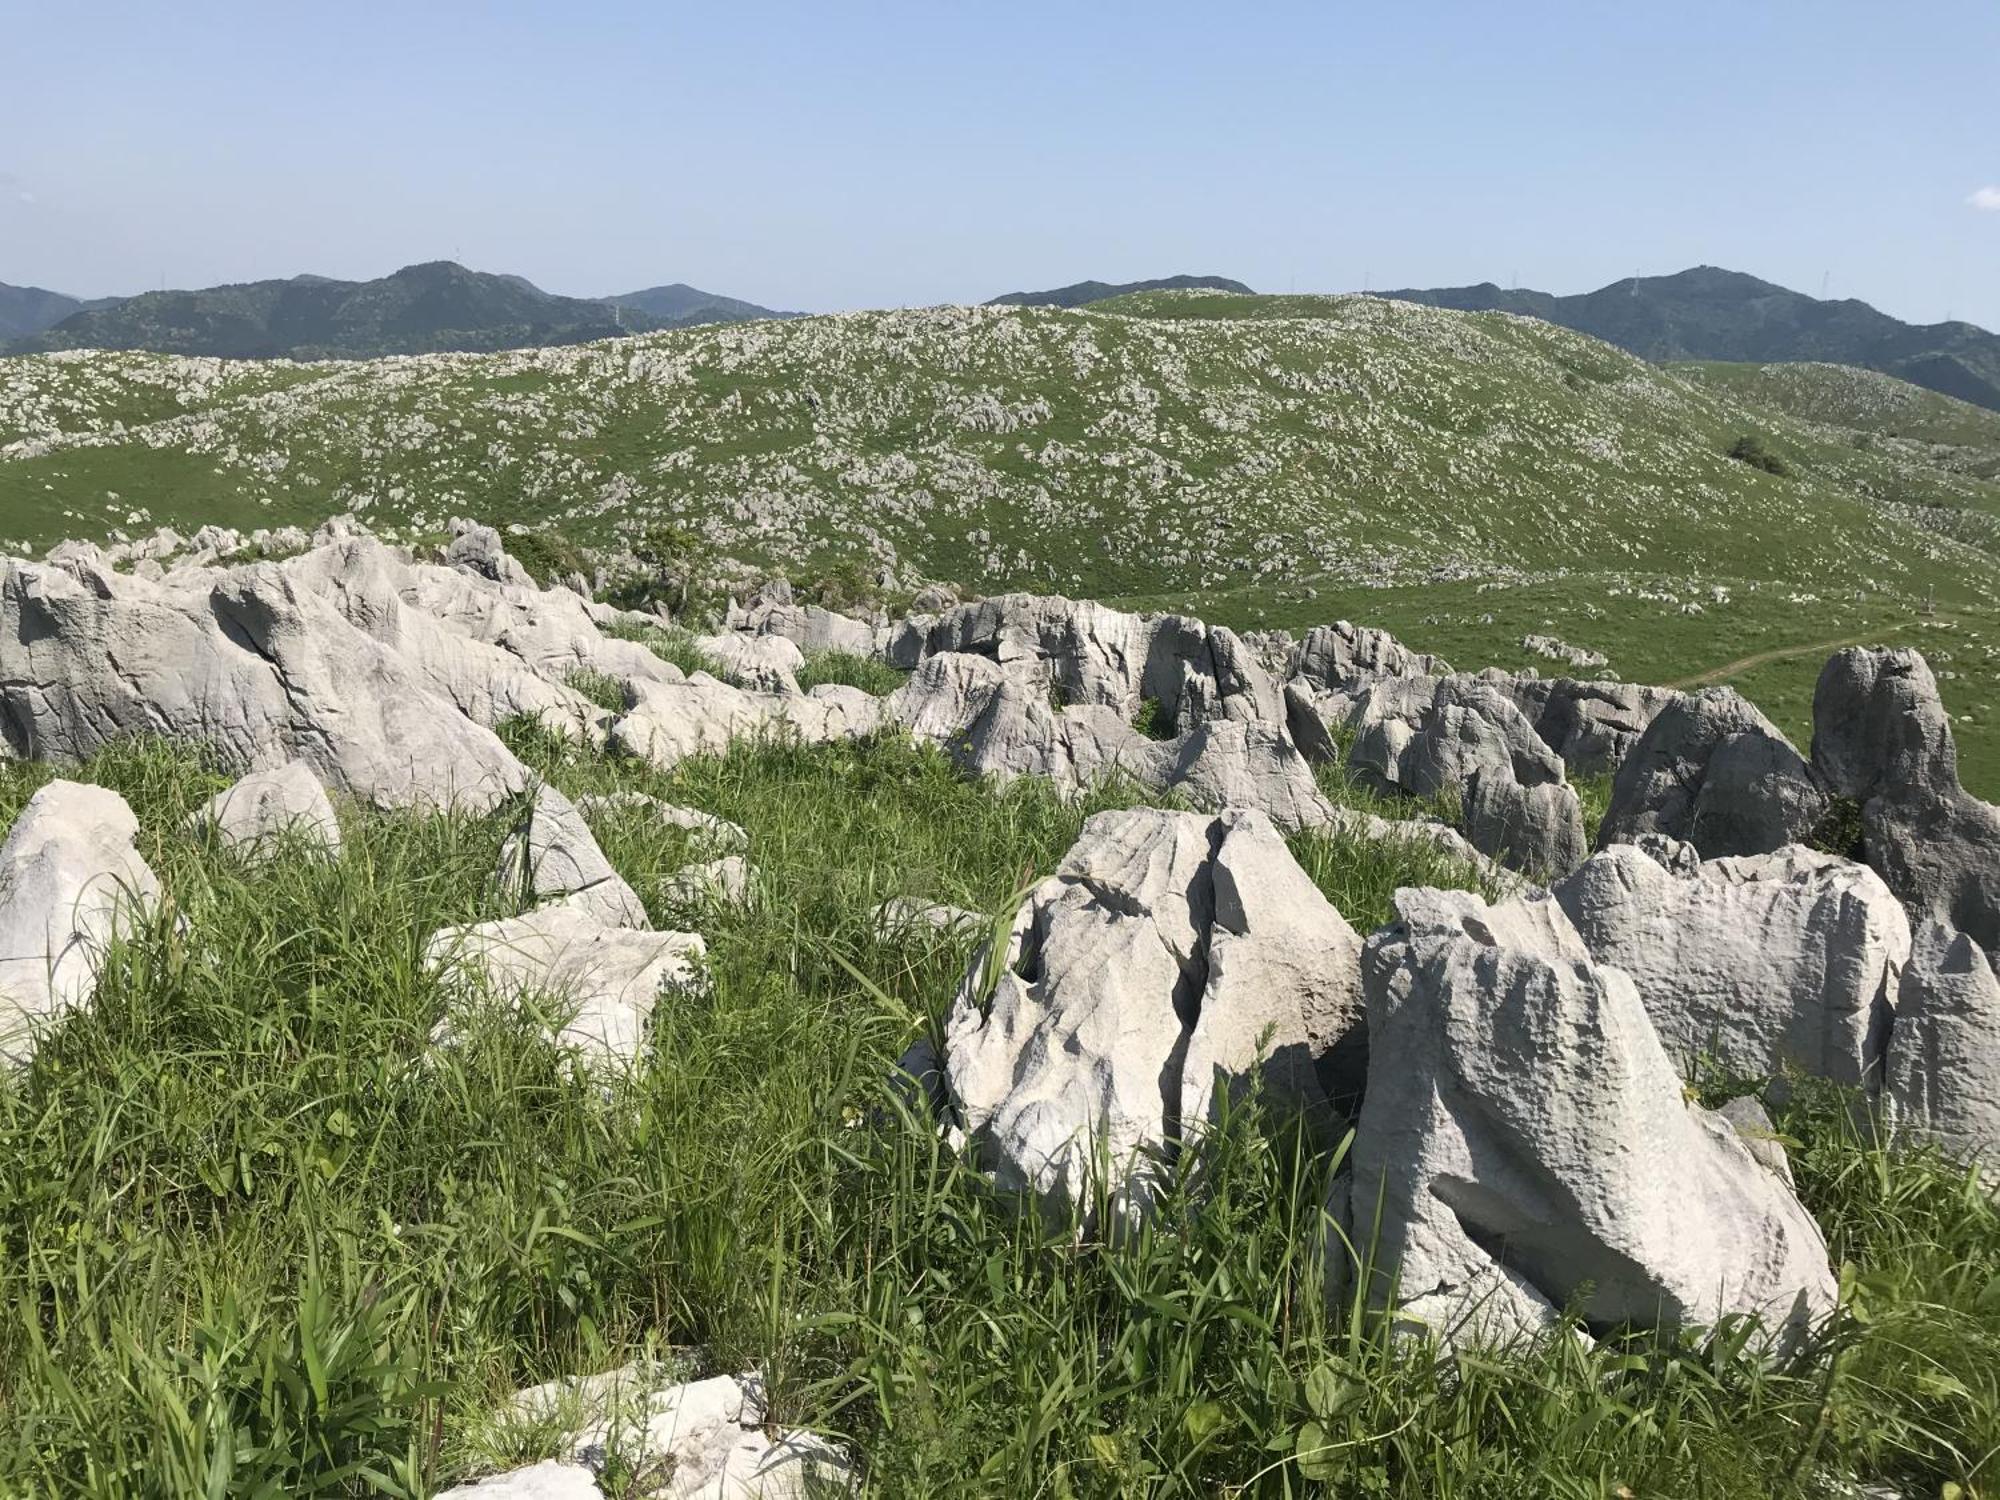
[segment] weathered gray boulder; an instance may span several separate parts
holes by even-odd
[[[1158,789],[1176,792],[1198,807],[1215,812],[1228,807],[1257,808],[1287,831],[1328,825],[1339,817],[1318,786],[1309,763],[1281,729],[1260,723],[1208,721],[1165,747],[1164,765],[1156,772]]]
[[[1958,779],[1954,736],[1933,676],[1922,655],[1913,649],[1869,650],[1854,648],[1837,653],[1824,667],[1815,694],[1814,765],[1833,791],[1862,803],[1862,830],[1868,860],[1917,920],[1943,923],[1969,935],[1990,953],[2000,947],[2000,809],[1965,792]]]
[[[739,739],[793,739],[810,744],[857,738],[873,732],[883,723],[884,701],[847,687],[821,686],[808,693],[753,693],[719,681],[703,672],[683,681],[632,683],[630,707],[613,725],[609,736],[614,747],[668,770],[691,755],[724,753],[732,742]]]
[[[1234,632],[1185,617],[1132,615],[1088,601],[1016,594],[965,604],[935,617],[908,619],[892,630],[885,650],[892,663],[912,669],[941,654],[974,654],[994,660],[1003,675],[1064,706],[1100,706],[1129,724],[1148,697],[1158,703],[1164,726],[1181,733],[1213,718],[1278,723],[1284,713],[1277,685]]]
[[[1503,688],[1531,721],[1538,737],[1559,756],[1570,773],[1584,776],[1616,771],[1662,709],[1684,696],[1675,690],[1618,682],[1547,679],[1523,674],[1509,678]]]
[[[1710,1324],[1732,1313],[1754,1313],[1783,1338],[1832,1310],[1837,1290],[1820,1229],[1781,1181],[1756,1159],[1729,1122],[1689,1102],[1628,975],[1593,960],[1556,901],[1530,896],[1492,908],[1465,892],[1399,891],[1399,922],[1370,938],[1362,962],[1369,1044],[1368,1084],[1350,1158],[1333,1206],[1352,1244],[1374,1252],[1368,1299],[1380,1306],[1394,1299],[1404,1324],[1425,1326],[1449,1346],[1510,1344],[1543,1333],[1572,1305],[1590,1326]]]
[[[108,944],[146,918],[159,902],[161,885],[134,845],[139,823],[123,799],[106,788],[55,780],[39,789],[20,812],[0,849],[0,1058],[22,1063],[32,1055],[38,1033],[70,1010],[89,1006]]]
[[[797,694],[801,691],[796,675],[805,665],[805,655],[795,643],[780,634],[757,635],[726,632],[695,637],[692,645],[715,664],[724,680],[740,687],[761,692]]]
[[[1413,676],[1436,678],[1450,674],[1451,669],[1440,657],[1411,651],[1385,630],[1340,621],[1309,630],[1298,647],[1292,673],[1320,692],[1348,690],[1375,678]]]
[[[837,652],[864,657],[881,655],[887,639],[887,628],[814,605],[798,606],[788,601],[752,603],[746,607],[731,607],[726,622],[727,629],[755,636],[776,636],[786,638],[806,654]]]
[[[851,1462],[843,1452],[817,1435],[799,1430],[773,1430],[761,1377],[753,1374],[676,1382],[660,1367],[641,1362],[599,1375],[554,1381],[517,1393],[508,1416],[538,1434],[558,1430],[576,1462],[588,1471],[602,1470],[614,1457],[625,1474],[665,1476],[662,1483],[645,1491],[658,1500],[802,1500],[849,1491],[854,1480]]]
[[[1910,930],[1902,909],[1880,879],[1864,866],[1796,847],[1775,854],[1717,859],[1676,874],[1635,846],[1620,844],[1595,855],[1552,891],[1595,961],[1629,974],[1668,1056],[1685,1075],[1706,1057],[1737,1078],[1768,1079],[1791,1069],[1851,1086],[1877,1087],[1899,970],[1910,954]]]
[[[485,997],[516,1005],[528,1000],[546,1002],[563,1014],[555,1036],[594,1063],[629,1064],[641,1055],[653,1009],[662,991],[695,985],[702,974],[706,947],[698,934],[606,927],[585,911],[555,902],[518,917],[441,930],[428,942],[426,960],[461,999]]]
[[[1712,687],[1665,705],[1617,771],[1609,809],[1598,833],[1598,848],[1631,841],[1646,832],[1661,833],[1693,844],[1705,858],[1770,852],[1790,844],[1804,843],[1825,812],[1828,798],[1804,760],[1768,719],[1732,689]]]
[[[1891,1132],[1906,1141],[1934,1143],[1946,1156],[1978,1168],[2000,1185],[2000,985],[1988,954],[1969,937],[1937,922],[1920,925],[1901,982],[1887,1061],[1883,1114]]]
[[[1588,853],[1581,806],[1573,787],[1554,781],[1524,786],[1505,773],[1475,773],[1464,789],[1459,825],[1468,844],[1511,869],[1545,880],[1575,869]]]
[[[687,865],[666,878],[662,886],[663,898],[676,907],[740,907],[749,905],[753,897],[753,872],[747,861],[739,854]]]
[[[537,788],[523,823],[504,841],[499,860],[499,882],[510,900],[524,909],[557,900],[608,927],[645,930],[651,926],[642,900],[605,857],[582,813],[563,792],[545,784]]]
[[[28,564],[0,564],[0,638],[10,642],[8,674],[0,686],[0,736],[20,758],[80,760],[121,736],[146,733],[206,743],[227,763],[243,770],[267,769],[301,758],[328,783],[379,805],[486,809],[525,786],[527,773],[492,733],[437,696],[426,676],[273,563],[213,572],[198,587],[168,587],[78,562],[72,571]]]
[[[262,860],[281,847],[316,850],[331,858],[338,857],[342,838],[337,816],[323,786],[310,767],[301,761],[292,761],[274,770],[251,773],[214,797],[189,817],[190,826],[199,832],[212,833],[220,846],[251,860]]]
[[[507,553],[497,529],[482,525],[467,525],[457,533],[445,550],[445,560],[448,565],[469,571],[494,582],[529,588],[538,587],[525,567]]]
[[[1959,787],[1954,736],[1933,675],[1920,651],[1908,647],[1891,649],[1846,648],[1829,657],[1815,687],[1812,763],[1834,793],[1864,802],[1884,792],[1894,797],[1919,788],[1943,792]]]
[[[1122,1218],[1144,1215],[1181,1143],[1205,1124],[1221,1101],[1262,1070],[1276,1101],[1324,1124],[1353,1069],[1358,1012],[1355,934],[1295,866],[1267,817],[1229,812],[1218,818],[1145,809],[1095,815],[1054,876],[1037,887],[1017,915],[1006,954],[975,956],[946,1026],[946,1077],[952,1102],[979,1162],[1005,1188],[1030,1194],[1059,1221],[1075,1211],[1085,1221],[1099,1191]],[[1100,1161],[1111,1179],[1094,1180]]]
[[[989,917],[949,903],[932,903],[906,897],[896,897],[879,904],[873,914],[875,931],[886,937],[938,934],[953,936],[967,936],[977,934],[989,925]]]

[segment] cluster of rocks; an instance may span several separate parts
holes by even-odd
[[[461,527],[440,561],[423,561],[336,521],[290,557],[220,566],[205,547],[170,566],[75,546],[0,567],[0,744],[15,757],[73,761],[132,733],[199,741],[242,775],[188,830],[256,863],[280,849],[339,859],[337,796],[391,808],[518,812],[493,879],[503,916],[436,933],[427,954],[448,992],[465,999],[566,998],[560,1038],[587,1061],[620,1066],[639,1056],[660,997],[702,981],[703,936],[654,927],[646,898],[678,919],[759,897],[741,828],[631,791],[573,801],[535,778],[493,731],[512,717],[667,768],[749,736],[835,741],[893,729],[937,745],[970,774],[1041,777],[1069,793],[1121,776],[1203,810],[1104,812],[967,971],[939,1042],[914,1048],[903,1072],[995,1181],[1053,1215],[1104,1229],[1143,1218],[1172,1174],[1199,1167],[1200,1140],[1250,1092],[1293,1114],[1324,1145],[1356,1132],[1334,1199],[1333,1297],[1362,1299],[1456,1343],[1508,1342],[1579,1314],[1586,1325],[1707,1323],[1741,1312],[1790,1338],[1833,1306],[1834,1273],[1756,1098],[1701,1109],[1683,1082],[1701,1064],[1750,1081],[1818,1076],[1851,1088],[1892,1133],[2000,1175],[2000,812],[1960,787],[1949,718],[1917,653],[1844,650],[1821,676],[1809,757],[1737,695],[1451,669],[1377,631],[1336,623],[1294,640],[1031,595],[953,604],[891,624],[761,597],[699,643],[721,673],[685,673],[617,630],[655,623],[531,581],[486,528]],[[59,780],[35,794],[0,847],[0,1048],[23,1057],[40,1027],[89,998],[104,947],[162,906],[130,809],[111,792]],[[746,1494],[798,1454],[791,1485],[846,1470],[812,1438],[771,1432],[742,1381],[645,1396],[637,1429],[599,1414],[577,1453],[700,1429],[700,1444],[671,1456],[672,1494]],[[1283,835],[1312,827],[1423,841],[1468,860],[1505,899],[1404,889],[1389,928],[1360,935],[1291,857]],[[704,857],[642,894],[606,858],[591,822],[636,817],[698,840]],[[806,651],[867,653],[908,672],[894,693],[798,684]],[[1339,760],[1351,782],[1442,810],[1451,821],[1383,820],[1335,806],[1316,772]],[[882,932],[976,936],[976,914],[900,901],[876,913]],[[556,1494],[591,1466],[562,1460],[463,1493]],[[1611,806],[1590,853],[1571,775],[1614,772]],[[618,684],[616,711],[571,686],[580,672]]]
[[[1353,1147],[1334,1189],[1331,1296],[1387,1307],[1450,1344],[1511,1343],[1580,1316],[1585,1326],[1708,1324],[1741,1313],[1786,1342],[1832,1310],[1837,1284],[1820,1231],[1793,1192],[1788,1164],[1755,1092],[1710,1111],[1693,1102],[1685,1081],[1701,1068],[1777,1092],[1801,1075],[1847,1086],[1871,1121],[1906,1145],[1928,1145],[2000,1182],[2000,983],[1993,968],[2000,814],[1958,785],[1949,719],[1916,652],[1847,650],[1822,674],[1811,762],[1736,694],[1590,696],[1558,683],[1547,701],[1617,705],[1571,716],[1620,767],[1599,851],[1548,887],[1524,890],[1495,906],[1468,892],[1398,891],[1395,922],[1363,942],[1314,888],[1260,813],[1107,812],[1091,820],[1059,870],[1020,907],[1004,949],[974,956],[942,1032],[903,1060],[952,1135],[999,1184],[1082,1230],[1139,1219],[1228,1101],[1255,1087],[1323,1139],[1352,1122]],[[1560,787],[1561,757],[1497,679],[1456,677],[1346,628],[1309,638],[1298,655],[1327,681],[1346,681],[1364,651],[1379,676],[1352,697],[1371,706],[1352,754],[1388,783],[1422,793],[1475,782],[1450,757],[1489,753],[1521,788]],[[1859,803],[1858,859],[1804,845],[1839,798]],[[1636,730],[1606,722],[1653,711]]]

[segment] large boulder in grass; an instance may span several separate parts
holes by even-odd
[[[0,688],[0,734],[18,758],[82,760],[115,739],[146,733],[207,744],[226,765],[253,771],[303,759],[325,782],[379,805],[487,809],[526,786],[526,771],[495,736],[434,690],[432,676],[382,639],[360,629],[306,581],[271,563],[209,572],[179,587],[126,576],[79,557],[66,568],[20,563],[0,564],[0,638],[10,642],[8,673]]]
[[[217,795],[189,817],[189,826],[198,833],[212,834],[220,846],[252,861],[262,861],[284,847],[316,851],[330,858],[338,857],[342,836],[335,810],[317,776],[303,761],[291,761],[278,768],[245,776]]]
[[[536,587],[533,577],[521,563],[506,552],[502,538],[495,528],[477,524],[462,527],[445,549],[445,562],[452,567],[464,569],[492,582],[530,588]]]
[[[1631,977],[1662,1044],[1677,1068],[1689,1074],[1706,1058],[1736,1077],[1763,1080],[1793,1070],[1856,1087],[1877,1087],[1899,972],[1910,952],[1910,925],[1892,893],[1867,867],[1794,846],[1775,854],[1710,860],[1673,870],[1637,846],[1619,845],[1597,854],[1552,890],[1595,962],[1616,967]]]
[[[1709,1325],[1736,1313],[1761,1317],[1774,1337],[1788,1339],[1833,1309],[1837,1288],[1819,1228],[1778,1176],[1759,1161],[1728,1120],[1692,1104],[1629,976],[1594,959],[1557,901],[1539,895],[1491,907],[1465,892],[1398,891],[1399,921],[1369,939],[1362,963],[1369,1053],[1367,1088],[1349,1160],[1332,1207],[1349,1243],[1372,1253],[1366,1299],[1453,1347],[1514,1345],[1557,1326],[1563,1309],[1574,1308],[1591,1327]],[[1336,1241],[1334,1295],[1344,1296],[1353,1265]]]
[[[1892,1132],[1906,1143],[1930,1143],[1950,1158],[1981,1169],[1990,1181],[2000,1185],[2000,984],[1987,951],[1965,935],[1937,922],[1926,922],[1916,933],[1909,962],[1903,969],[1888,1055],[1882,1112]]]
[[[0,846],[0,1057],[23,1062],[33,1053],[37,1032],[69,1011],[90,1004],[106,947],[158,905],[160,882],[135,848],[138,822],[120,795],[98,786],[54,780],[32,795]]]
[[[447,988],[462,997],[489,997],[517,1006],[527,1001],[546,1006],[556,1021],[556,1040],[577,1049],[587,1061],[624,1066],[642,1054],[653,1009],[662,992],[698,984],[704,969],[705,945],[699,934],[649,931],[606,926],[585,910],[558,901],[520,916],[438,931],[426,947],[426,963],[442,975]]]
[[[975,956],[948,1020],[945,1065],[947,1092],[978,1161],[1004,1188],[1030,1195],[1057,1221],[1074,1214],[1086,1222],[1100,1193],[1123,1219],[1143,1216],[1181,1145],[1209,1126],[1230,1099],[1260,1078],[1276,1107],[1296,1111],[1328,1138],[1358,1083],[1358,937],[1294,863],[1268,817],[1250,811],[1216,817],[1145,809],[1095,815],[1052,877],[1038,885],[1017,914],[1006,951]]]
[[[1853,648],[1836,653],[1824,667],[1815,693],[1813,765],[1835,793],[1860,802],[1866,857],[1918,921],[1942,923],[1966,934],[1991,952],[2000,951],[2000,809],[1965,792],[1958,779],[1954,733],[1931,671],[1921,654],[1913,649],[1877,650]]]
[[[1827,810],[1827,794],[1802,757],[1766,717],[1732,689],[1712,686],[1664,706],[1619,768],[1597,842],[1599,849],[1652,833],[1691,843],[1705,857],[1766,853],[1806,841]]]
[[[610,928],[648,929],[651,925],[642,901],[604,855],[579,808],[560,790],[545,784],[537,789],[524,820],[503,843],[499,864],[499,883],[511,902],[524,908],[559,899]]]
[[[1307,682],[1316,692],[1344,692],[1380,677],[1440,677],[1450,674],[1450,667],[1439,657],[1412,651],[1385,630],[1342,622],[1311,628],[1298,645],[1292,664],[1292,675]]]

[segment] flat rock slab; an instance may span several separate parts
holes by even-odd
[[[851,1490],[854,1472],[846,1454],[817,1435],[797,1430],[772,1432],[761,1378],[753,1374],[674,1383],[655,1367],[638,1363],[600,1375],[552,1382],[519,1392],[509,1415],[539,1430],[558,1427],[577,1462],[599,1470],[613,1459],[649,1486],[642,1492],[659,1500],[798,1500]]]
[[[556,1039],[597,1061],[628,1065],[641,1055],[653,1007],[662,991],[699,982],[707,950],[700,934],[643,931],[605,926],[587,911],[558,901],[519,917],[442,930],[431,938],[426,955],[454,987],[513,1003],[547,997],[567,1010]]]

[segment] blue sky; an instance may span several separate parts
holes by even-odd
[[[1950,314],[2000,329],[2000,7],[1991,0],[1709,4],[1045,4],[535,3],[271,4],[0,0],[0,280],[92,294],[293,274],[371,277],[412,261],[448,257],[582,295],[679,280],[773,305],[813,310],[981,299],[1011,289],[1192,271],[1230,273],[1263,290],[1344,290],[1496,280],[1566,292],[1710,261],[1927,322]]]

